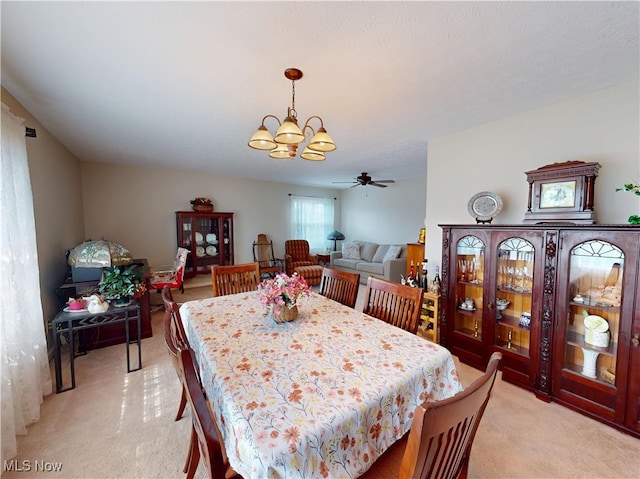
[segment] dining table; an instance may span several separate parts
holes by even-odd
[[[230,464],[244,479],[281,478],[357,478],[365,472],[377,458],[410,429],[415,408],[426,401],[436,401],[450,397],[462,390],[452,355],[441,346],[313,292],[297,301],[298,315],[294,321],[278,323],[269,317],[257,291],[185,302],[179,309],[190,346],[196,354],[203,387],[222,438]]]

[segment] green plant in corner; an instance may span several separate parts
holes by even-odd
[[[103,272],[103,277],[98,285],[98,291],[108,299],[113,299],[117,302],[128,301],[133,297],[140,288],[142,283],[142,279],[134,270],[138,266],[134,264],[126,267],[120,267],[116,266],[112,268],[105,268]]]
[[[635,195],[640,196],[640,185],[631,183],[627,183],[621,188],[616,189],[617,192],[622,191],[626,191],[633,192]],[[628,219],[628,224],[640,225],[640,215],[631,215]]]

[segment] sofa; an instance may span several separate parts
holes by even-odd
[[[362,241],[354,241],[347,243],[343,243],[341,251],[332,252],[330,263],[332,268],[344,271],[360,273],[360,284],[366,284],[368,276],[373,276],[390,281],[401,282],[401,275],[406,275],[407,255],[407,248],[406,244],[393,245],[389,244],[380,244]]]

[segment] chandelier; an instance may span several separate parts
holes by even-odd
[[[288,110],[286,118],[281,122],[276,116],[268,114],[264,117],[260,126],[248,143],[250,147],[260,150],[270,150],[269,157],[283,159],[292,159],[296,156],[299,144],[306,140],[306,134],[312,135],[308,145],[304,149],[300,156],[304,159],[312,161],[322,161],[326,159],[324,153],[335,150],[336,146],[324,128],[323,121],[319,116],[312,116],[307,119],[302,129],[298,127],[297,114],[295,107],[295,82],[304,76],[301,70],[294,68],[289,68],[284,71],[285,77],[292,81],[292,103]],[[279,126],[274,137],[270,134],[265,125],[266,118],[273,118],[278,122]],[[319,120],[320,126],[316,132],[310,124],[313,119]]]

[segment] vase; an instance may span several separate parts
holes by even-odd
[[[290,308],[285,305],[274,305],[269,311],[269,316],[274,322],[279,323],[283,323],[291,321],[295,319],[298,315],[298,310],[296,305]]]

